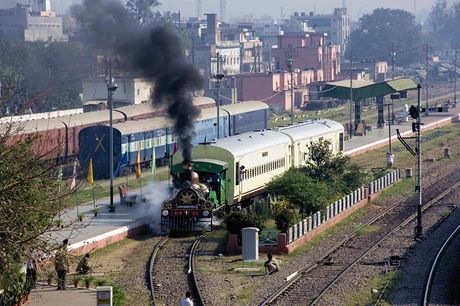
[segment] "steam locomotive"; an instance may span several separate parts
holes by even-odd
[[[193,147],[191,161],[184,161],[180,150],[173,155],[171,174],[173,178],[175,193],[171,199],[164,201],[161,210],[161,227],[163,231],[183,231],[187,232],[200,231],[204,228],[212,230],[213,222],[212,216],[217,215],[237,209],[248,209],[267,196],[265,186],[273,177],[284,174],[289,168],[303,166],[309,159],[308,148],[311,143],[320,139],[329,140],[331,150],[335,153],[343,151],[344,129],[340,123],[331,120],[320,119],[277,128],[277,130],[259,130],[223,138],[211,142],[201,143]]]

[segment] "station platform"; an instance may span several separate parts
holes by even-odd
[[[60,231],[50,233],[51,237],[57,243],[61,243],[63,239],[69,239],[69,251],[75,255],[82,254],[89,252],[125,238],[134,236],[145,230],[145,227],[148,226],[155,231],[160,229],[160,209],[162,201],[169,197],[168,183],[164,181],[162,182],[154,182],[147,186],[142,186],[142,197],[145,201],[140,201],[141,195],[140,189],[136,189],[130,190],[130,194],[137,194],[138,201],[130,207],[126,205],[121,205],[118,196],[114,197],[115,212],[109,212],[109,208],[110,198],[108,197],[96,200],[95,205],[88,203],[66,211],[60,217],[64,222],[64,228]],[[78,214],[84,214],[83,221],[78,221]],[[94,216],[94,207],[99,210],[97,216]]]
[[[53,306],[74,305],[83,306],[96,305],[96,291],[91,289],[78,288],[74,288],[68,287],[66,291],[56,290],[56,286],[50,286],[42,284],[37,284],[36,288],[32,291],[29,297],[29,301],[23,305],[32,306]]]
[[[354,136],[350,139],[346,140],[344,146],[345,147],[344,154],[351,156],[357,155],[367,151],[382,147],[388,145],[389,139],[388,141],[389,134],[387,125],[381,128],[377,128],[375,121],[372,125],[372,129],[366,133],[366,136]],[[442,127],[450,124],[460,119],[460,104],[459,102],[455,108],[451,108],[449,112],[439,113],[431,113],[427,116],[422,116],[422,132]],[[391,142],[397,141],[396,129],[399,129],[401,136],[407,136],[412,134],[412,125],[413,119],[409,118],[408,122],[402,122],[399,124],[391,125]]]
[[[143,202],[139,201],[131,207],[119,204],[118,193],[114,200],[116,207],[116,212],[108,212],[109,198],[103,198],[96,201],[96,206],[100,211],[97,217],[94,216],[92,203],[81,205],[77,208],[66,211],[61,217],[66,224],[71,224],[68,228],[51,234],[58,244],[65,238],[69,239],[69,251],[75,254],[83,254],[128,237],[134,236],[144,230],[147,225],[154,231],[160,231],[160,213],[161,203],[169,197],[168,182],[153,182],[148,186],[144,186],[142,192]],[[345,149],[344,154],[352,156],[370,150],[388,145],[388,127],[377,128],[375,122],[365,136],[354,136],[350,139],[346,140],[344,145]],[[423,126],[422,132],[447,125],[459,119],[460,113],[460,102],[456,108],[452,109],[447,113],[431,113],[427,116],[422,117]],[[392,126],[392,141],[397,141],[396,129],[400,129],[400,133],[407,136],[413,132],[411,126],[413,119],[396,125]],[[84,221],[77,222],[78,213],[85,213]],[[140,189],[130,190],[130,194],[137,194],[140,199]]]

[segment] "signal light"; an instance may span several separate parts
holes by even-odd
[[[410,109],[409,107],[409,112],[410,116],[414,119],[418,118],[419,114],[418,108],[413,105],[411,105]]]

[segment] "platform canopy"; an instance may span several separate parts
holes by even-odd
[[[360,101],[365,99],[377,97],[416,89],[417,87],[416,83],[410,78],[403,77],[392,80],[388,80],[383,82],[375,83],[371,81],[363,80],[352,80],[353,100],[356,101]],[[328,97],[346,100],[350,98],[350,80],[339,81],[327,83],[322,89],[320,93],[321,97]]]

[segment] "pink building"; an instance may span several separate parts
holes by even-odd
[[[254,100],[266,102],[272,108],[277,111],[286,111],[291,109],[291,76],[289,72],[282,72],[278,73],[251,73],[239,74],[235,76],[235,83],[237,90],[237,100],[242,101]],[[302,107],[309,99],[309,95],[307,85],[313,81],[323,80],[323,74],[322,70],[309,70],[305,71],[296,71],[293,73],[294,95],[294,108]]]
[[[287,59],[293,58],[293,68],[303,70],[323,70],[324,79],[330,81],[338,79],[340,71],[340,64],[339,60],[340,54],[340,45],[326,44],[324,34],[312,33],[289,33],[278,36],[278,45],[272,48],[272,52],[275,62],[275,69],[279,71],[288,71]]]

